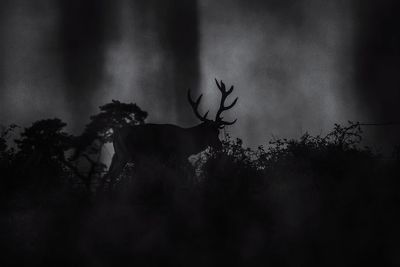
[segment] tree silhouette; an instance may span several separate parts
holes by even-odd
[[[0,127],[0,171],[1,177],[0,181],[1,185],[0,188],[5,189],[9,188],[11,172],[12,172],[12,164],[14,160],[15,156],[15,152],[14,148],[8,146],[7,142],[9,138],[12,133],[18,126],[14,124],[12,124],[7,127],[1,126]]]
[[[274,139],[267,146],[254,149],[246,148],[241,139],[226,135],[221,148],[204,150],[198,161],[196,174],[183,172],[157,161],[152,161],[135,171],[133,180],[127,171],[108,195],[99,190],[93,191],[94,180],[106,168],[98,159],[102,145],[111,140],[114,130],[125,125],[143,124],[147,114],[134,105],[115,101],[100,107],[100,112],[92,117],[81,136],[74,137],[65,131],[66,124],[59,119],[40,120],[22,130],[15,152],[9,144],[14,125],[0,130],[1,209],[0,229],[4,229],[0,245],[12,262],[37,264],[65,260],[68,265],[96,265],[99,261],[105,265],[132,264],[147,265],[150,254],[155,265],[217,265],[262,266],[279,263],[283,266],[295,266],[306,263],[310,266],[341,265],[345,262],[356,263],[370,261],[387,265],[379,249],[382,245],[392,250],[396,247],[390,237],[398,233],[399,173],[398,160],[384,160],[368,148],[360,146],[362,124],[351,122],[346,125],[335,125],[330,134],[313,136],[307,133],[297,139]],[[69,156],[78,146],[82,149],[74,162]],[[192,258],[203,258],[202,263],[193,264]],[[335,250],[335,258],[325,257]],[[358,241],[367,236],[361,247]],[[80,181],[76,185],[67,181]],[[32,241],[32,236],[40,237]]]
[[[19,154],[28,156],[37,153],[41,153],[40,158],[44,157],[54,159],[60,159],[64,158],[65,151],[71,147],[72,136],[62,130],[67,125],[59,119],[55,118],[56,119],[47,119],[38,121],[33,123],[31,127],[25,129],[21,134],[21,138],[15,141],[19,149],[20,149]]]
[[[85,184],[88,190],[90,188],[92,181],[95,176],[100,176],[107,167],[100,161],[101,151],[105,144],[112,141],[113,133],[115,129],[128,125],[134,125],[143,124],[147,116],[147,112],[143,111],[140,107],[133,103],[123,103],[113,99],[112,102],[99,107],[100,111],[99,113],[90,117],[90,122],[86,125],[82,134],[74,138],[74,152],[66,163]],[[86,162],[86,168],[81,164],[83,158]],[[87,171],[82,171],[82,169],[86,169]]]
[[[62,181],[55,179],[60,177],[64,171],[64,164],[66,151],[72,148],[72,143],[73,137],[64,131],[66,124],[57,118],[52,119],[46,119],[35,122],[29,127],[24,129],[19,139],[15,140],[19,151],[16,154],[16,164],[18,167],[18,173],[25,178],[29,174],[31,181],[24,181],[29,184],[34,183],[37,185],[49,185]]]
[[[97,114],[90,117],[90,121],[86,126],[84,132],[75,139],[76,147],[76,151],[72,159],[76,159],[84,150],[89,148],[94,154],[98,153],[102,146],[106,143],[112,141],[113,129],[120,128],[126,125],[132,125],[143,124],[147,116],[147,112],[144,111],[134,103],[123,103],[114,99],[112,102],[99,107],[100,113]],[[97,144],[93,144],[97,141]]]
[[[12,154],[14,153],[14,149],[13,148],[9,148],[7,144],[7,140],[10,136],[13,131],[18,127],[16,124],[12,124],[7,127],[0,125],[0,158],[2,158],[6,155],[4,154]]]

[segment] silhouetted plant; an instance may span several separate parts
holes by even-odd
[[[18,151],[13,151],[7,145],[7,134],[4,130],[0,136],[0,152],[19,176],[12,174],[6,177],[18,178],[20,185],[35,184],[44,200],[37,204],[31,196],[20,209],[20,198],[1,195],[10,208],[0,222],[0,229],[7,229],[1,239],[14,262],[26,256],[31,264],[66,259],[73,264],[98,265],[99,261],[110,265],[121,259],[142,265],[152,256],[177,266],[193,265],[193,258],[202,260],[196,266],[213,266],[226,264],[248,266],[295,266],[299,265],[316,266],[356,264],[370,261],[379,263],[382,258],[381,247],[395,248],[388,236],[398,233],[398,184],[399,167],[393,161],[383,161],[367,147],[361,147],[361,124],[349,122],[346,126],[336,125],[329,134],[313,136],[307,133],[297,139],[274,139],[267,145],[254,149],[246,148],[241,139],[226,136],[221,147],[210,148],[200,154],[195,164],[198,170],[197,176],[189,180],[191,174],[157,160],[140,161],[140,167],[131,172],[132,164],[123,172],[119,183],[110,194],[100,194],[95,198],[87,198],[89,191],[78,191],[75,187],[69,188],[73,194],[61,194],[63,187],[49,186],[48,181],[59,181],[67,178],[84,181],[88,190],[95,176],[105,170],[98,158],[100,145],[111,140],[112,130],[126,124],[135,125],[144,122],[144,112],[137,121],[132,114],[134,107],[114,101],[91,120],[82,136],[76,138],[65,132],[65,123],[58,119],[42,120],[25,129],[17,141]],[[77,161],[86,161],[89,167],[87,171],[66,156],[79,142],[82,149]],[[24,245],[32,241],[31,236],[38,236],[29,251]],[[56,196],[50,199],[49,192]]]
[[[99,107],[100,113],[97,114],[90,117],[90,122],[86,125],[83,133],[77,137],[76,142],[77,150],[75,154],[75,158],[80,153],[89,147],[96,154],[100,151],[103,144],[108,142],[112,142],[112,138],[113,130],[128,125],[134,125],[143,124],[147,116],[147,112],[144,111],[134,103],[123,103],[114,99],[112,102]],[[99,144],[94,145],[95,141]]]
[[[343,150],[355,148],[355,146],[359,145],[362,139],[362,131],[360,123],[356,122],[348,121],[349,126],[342,126],[335,123],[333,131],[328,134],[323,140],[327,142],[332,145],[337,146]]]
[[[69,159],[69,164],[71,168],[74,168],[75,172],[84,182],[89,190],[94,177],[98,178],[106,171],[106,166],[100,160],[102,148],[103,148],[105,143],[111,142],[114,130],[127,125],[134,125],[143,124],[148,114],[135,104],[131,103],[123,103],[114,99],[112,102],[99,107],[100,111],[99,113],[90,117],[90,122],[86,125],[82,134],[74,139],[74,153]],[[89,166],[85,168],[80,163],[80,167],[79,164],[82,160],[86,161]]]
[[[1,190],[8,190],[11,182],[12,168],[13,161],[15,160],[15,150],[13,147],[9,147],[8,143],[10,137],[13,132],[18,126],[14,124],[12,124],[7,127],[0,126],[0,174],[1,178],[0,179],[0,184]]]
[[[21,169],[30,169],[34,168],[40,170],[37,166],[52,166],[57,169],[62,169],[62,164],[65,160],[65,154],[72,146],[72,136],[64,131],[66,124],[59,119],[51,119],[41,120],[33,123],[31,127],[25,128],[19,139],[15,140],[18,148],[17,157],[21,164]],[[42,170],[48,169],[47,167]]]
[[[65,151],[71,148],[71,144],[72,136],[62,130],[67,124],[56,118],[52,119],[41,120],[33,123],[31,127],[25,128],[21,135],[20,139],[16,140],[15,141],[19,149],[18,155],[29,156],[35,153],[40,158],[61,160],[65,157]]]
[[[0,127],[0,158],[5,159],[9,157],[15,153],[15,152],[14,148],[10,147],[9,147],[7,143],[10,137],[10,136],[16,128],[18,128],[19,127],[15,124],[12,124],[7,127],[1,126]]]

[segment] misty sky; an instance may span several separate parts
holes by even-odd
[[[398,49],[400,43],[399,32],[395,27],[399,5],[396,1],[346,0],[323,1],[315,0],[267,0],[263,1],[213,0],[186,1],[182,0],[150,1],[64,0],[4,0],[0,5],[0,124],[14,123],[26,125],[37,119],[60,117],[68,123],[71,131],[78,133],[98,106],[114,99],[136,103],[149,113],[149,122],[172,123],[187,126],[197,123],[186,101],[187,87],[204,94],[202,109],[215,111],[219,96],[213,83],[214,78],[222,79],[228,84],[234,84],[239,101],[236,107],[225,115],[227,119],[238,118],[238,122],[228,130],[235,136],[242,137],[248,145],[264,144],[272,136],[297,137],[306,131],[314,133],[326,132],[335,123],[350,120],[367,122],[398,121],[399,81],[397,62],[400,56]],[[398,133],[393,130],[390,138],[397,138]]]

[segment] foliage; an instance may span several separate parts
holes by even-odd
[[[298,165],[302,162],[311,162],[318,161],[316,164],[323,160],[332,162],[347,156],[352,158],[353,162],[358,157],[370,158],[379,156],[373,154],[369,147],[360,147],[362,136],[362,132],[360,124],[349,121],[349,126],[343,126],[335,123],[333,130],[324,136],[312,136],[307,132],[298,139],[277,138],[270,141],[266,147],[262,145],[254,149],[243,147],[243,141],[239,138],[233,139],[228,133],[223,141],[223,149],[219,151],[208,150],[196,164],[201,167],[206,161],[213,160],[218,156],[223,155],[230,159],[233,163],[237,164],[258,170],[265,170],[284,165],[289,165],[293,166]]]
[[[127,104],[114,100],[112,102],[101,106],[98,114],[91,116],[91,121],[87,124],[83,133],[79,136],[73,136],[65,131],[66,123],[57,118],[41,120],[35,122],[29,127],[24,129],[19,138],[14,141],[17,146],[17,152],[12,148],[8,148],[7,143],[11,133],[17,126],[11,125],[1,131],[0,140],[0,159],[2,170],[5,175],[6,169],[11,172],[7,174],[8,176],[19,177],[8,181],[18,181],[19,184],[26,183],[26,179],[21,178],[29,174],[31,177],[35,177],[47,184],[62,179],[75,183],[79,181],[83,182],[89,191],[94,177],[102,175],[107,167],[100,160],[100,154],[103,144],[111,141],[113,129],[129,125],[142,124],[147,116],[147,113],[141,110],[136,104],[131,103]],[[32,179],[31,183],[38,183],[37,179]],[[67,157],[72,153],[72,157]]]
[[[0,177],[1,175],[0,184],[0,188],[4,190],[8,188],[7,183],[8,183],[7,179],[11,176],[11,174],[13,167],[13,163],[15,160],[15,153],[14,148],[8,146],[8,143],[9,139],[13,132],[18,126],[14,124],[12,124],[7,127],[0,126],[0,172],[1,170]]]
[[[14,149],[8,147],[7,141],[15,129],[19,127],[15,124],[12,124],[7,127],[1,126],[0,124],[0,159],[5,159],[10,156],[13,155],[14,151]]]
[[[112,102],[99,107],[100,111],[99,113],[90,117],[90,122],[86,126],[84,131],[81,136],[78,137],[76,142],[80,152],[94,143],[92,142],[98,141],[102,144],[112,141],[112,137],[113,129],[131,125],[143,124],[148,114],[135,104],[131,103],[127,104],[113,99]],[[94,148],[98,153],[98,148]]]
[[[63,161],[66,151],[72,147],[72,136],[64,131],[66,124],[56,117],[55,119],[47,119],[38,121],[32,124],[32,126],[24,129],[19,140],[15,140],[19,150],[18,154],[24,156],[30,156],[34,154],[51,159]]]
[[[66,124],[58,119],[39,120],[24,130],[16,142],[18,150],[14,151],[6,145],[14,126],[3,130],[0,137],[0,151],[3,163],[6,153],[9,164],[2,164],[2,201],[6,211],[3,215],[6,220],[0,220],[0,228],[5,229],[1,244],[5,255],[9,255],[11,262],[31,265],[64,261],[69,265],[121,265],[222,266],[226,265],[239,266],[330,266],[357,265],[368,262],[381,266],[392,260],[381,256],[381,246],[395,252],[395,245],[387,237],[397,233],[400,220],[396,215],[400,201],[398,194],[400,168],[394,162],[386,161],[366,147],[361,147],[361,124],[350,122],[347,126],[335,125],[332,131],[325,136],[305,134],[298,139],[275,139],[255,149],[246,148],[241,139],[225,136],[221,150],[209,149],[201,154],[195,164],[197,172],[193,172],[188,165],[174,167],[152,160],[130,165],[114,187],[105,193],[101,189],[92,194],[93,184],[105,169],[98,157],[100,146],[112,139],[112,128],[143,123],[146,116],[136,105],[115,101],[101,107],[100,113],[92,117],[81,136],[75,137],[65,131]],[[76,160],[66,157],[70,151],[78,148],[82,149]],[[86,172],[75,161],[84,161],[89,165]],[[69,181],[84,182],[84,190]],[[10,191],[10,180],[18,181]],[[33,183],[35,190],[25,186]],[[330,256],[333,250],[335,257]]]
[[[100,111],[99,113],[90,117],[90,122],[86,125],[82,134],[74,139],[74,153],[67,164],[86,185],[87,189],[90,190],[91,184],[94,176],[98,177],[105,172],[106,166],[100,161],[101,151],[105,143],[111,142],[112,140],[114,129],[130,125],[143,124],[148,114],[135,104],[131,103],[123,103],[114,99],[112,102],[99,107]],[[83,158],[89,165],[85,174],[73,163],[77,161],[82,161]]]
[[[40,190],[65,183],[65,176],[67,171],[64,164],[66,151],[72,148],[72,136],[64,131],[66,124],[59,119],[55,118],[53,119],[47,119],[34,122],[30,127],[24,128],[19,138],[15,140],[18,149],[13,154],[13,159],[10,163],[9,167],[10,169],[8,175],[12,176],[6,181],[10,186],[23,188],[28,187],[34,187]]]

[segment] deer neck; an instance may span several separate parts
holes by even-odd
[[[207,148],[208,144],[207,141],[209,141],[205,139],[205,134],[206,126],[202,124],[201,124],[188,128],[189,134],[191,140],[190,141],[193,150],[196,150],[197,153]]]

